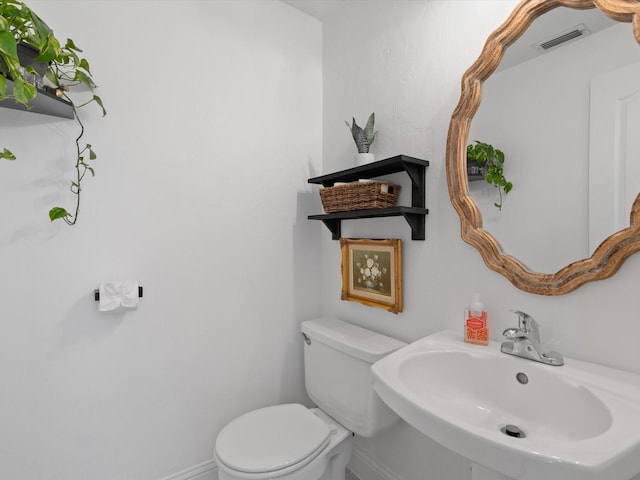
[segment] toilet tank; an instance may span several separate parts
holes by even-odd
[[[371,437],[394,424],[400,418],[382,402],[373,389],[371,366],[377,360],[406,345],[405,343],[387,336],[332,318],[322,318],[303,322],[301,328],[306,340],[304,345],[305,383],[307,393],[321,410],[355,433],[364,437]]]

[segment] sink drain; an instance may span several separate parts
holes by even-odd
[[[508,436],[516,438],[525,438],[526,436],[525,432],[518,427],[514,425],[510,424],[507,425],[501,428],[501,432]]]

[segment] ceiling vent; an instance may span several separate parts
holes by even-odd
[[[544,41],[536,44],[533,46],[541,53],[543,53],[576,40],[583,37],[587,36],[591,33],[584,24],[580,24],[567,30]]]

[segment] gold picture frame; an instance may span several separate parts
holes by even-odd
[[[340,238],[340,244],[341,248],[342,300],[356,301],[366,305],[382,308],[395,314],[402,312],[402,264],[401,239],[358,239]]]

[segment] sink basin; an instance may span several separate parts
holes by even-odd
[[[640,375],[625,372],[565,357],[565,366],[551,366],[501,353],[499,342],[491,342],[487,347],[466,344],[456,332],[444,331],[421,339],[376,362],[372,367],[375,390],[385,403],[409,424],[437,442],[476,463],[514,479],[531,480],[627,480],[640,472]]]

